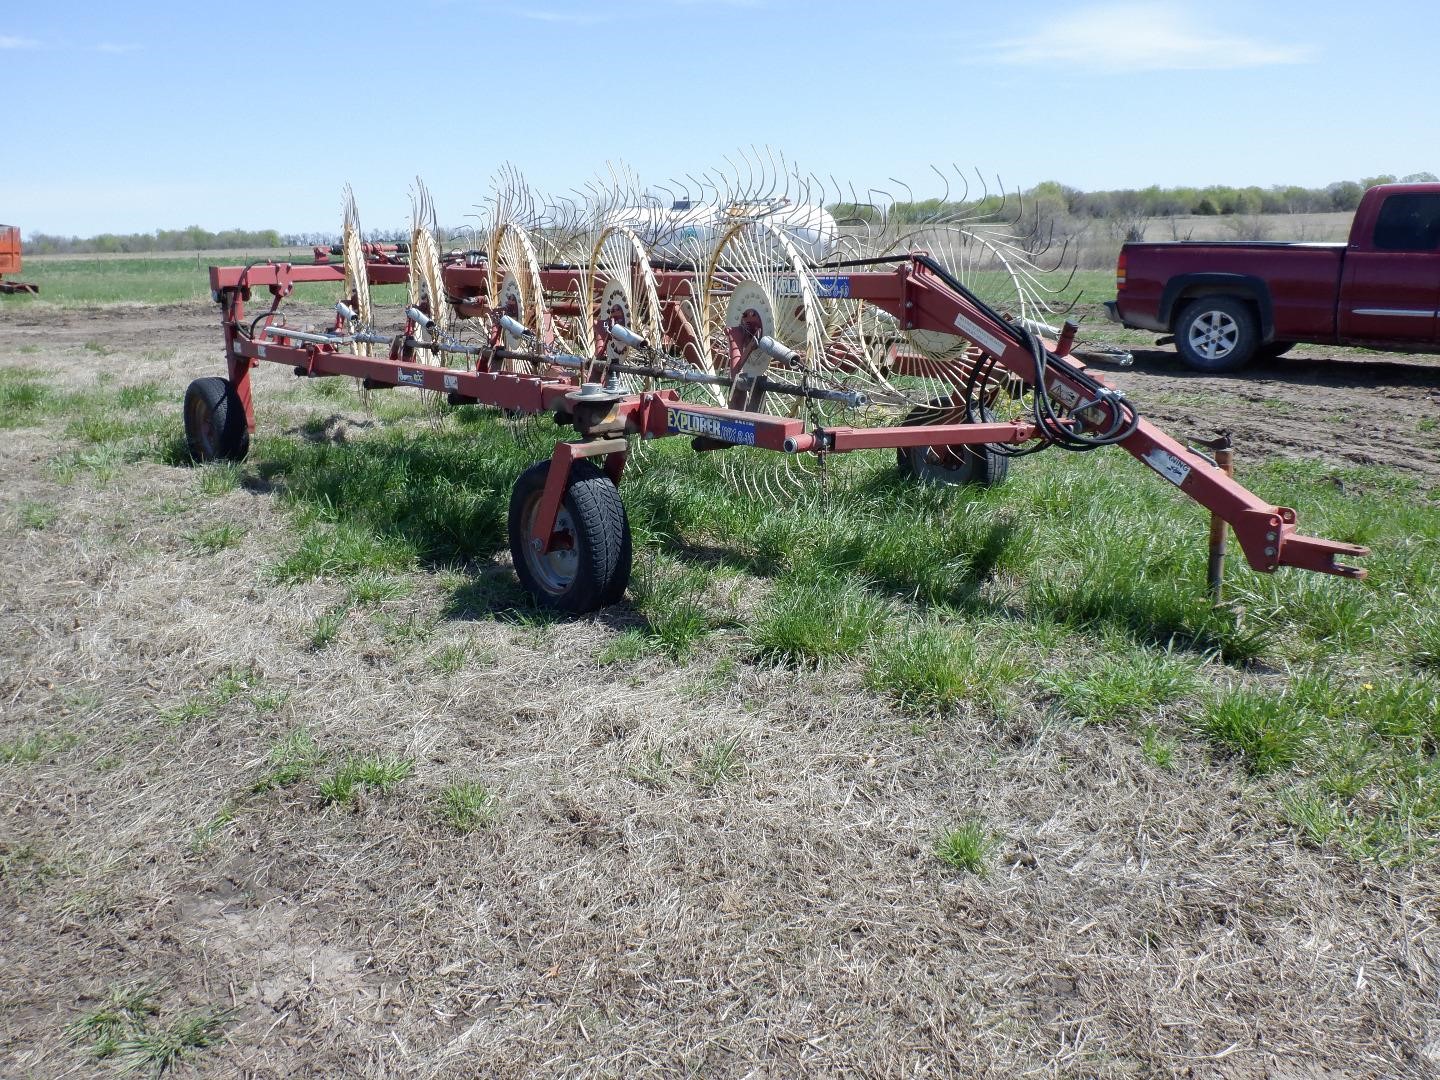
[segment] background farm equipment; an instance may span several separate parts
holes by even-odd
[[[1336,561],[1366,549],[1299,534],[1293,510],[1260,500],[1214,463],[1143,420],[1129,401],[1071,355],[1077,327],[1069,322],[1048,337],[1048,298],[1026,238],[1010,235],[992,200],[919,222],[893,220],[884,203],[849,201],[855,215],[842,224],[824,208],[823,184],[752,167],[744,179],[712,179],[663,200],[628,181],[594,185],[583,202],[538,200],[512,171],[502,175],[476,247],[442,254],[424,186],[416,190],[409,244],[365,244],[353,198],[347,192],[342,243],[309,265],[276,262],[210,269],[212,292],[221,308],[229,378],[196,379],[185,396],[186,433],[192,456],[201,461],[244,457],[254,423],[250,370],[262,361],[288,365],[301,377],[350,375],[368,389],[407,386],[517,414],[547,414],[576,434],[519,476],[510,503],[509,538],[517,576],[541,604],[583,613],[616,602],[626,589],[632,560],[629,527],[619,489],[629,457],[649,440],[685,434],[696,452],[724,452],[738,485],[747,483],[743,456],[759,449],[783,455],[799,478],[830,455],[877,448],[893,453],[902,472],[923,481],[992,484],[1004,479],[1011,459],[1052,447],[1081,453],[1118,445],[1233,528],[1248,564],[1262,572],[1289,566],[1355,578],[1365,571]],[[323,282],[341,285],[343,296],[328,327],[291,327],[281,307],[296,285]],[[378,327],[370,286],[405,285],[409,300],[390,330]],[[272,297],[268,309],[250,318],[244,306],[261,287]]]
[[[0,225],[0,294],[13,294],[20,293],[37,294],[39,290],[38,286],[31,283],[3,280],[6,274],[18,274],[21,269],[21,253],[22,249],[20,231],[16,226]]]

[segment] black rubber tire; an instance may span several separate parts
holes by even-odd
[[[1255,312],[1248,302],[1232,296],[1215,295],[1197,298],[1184,307],[1174,325],[1175,344],[1182,361],[1193,370],[1213,374],[1228,373],[1242,370],[1253,358],[1259,345],[1259,332]]]
[[[1272,341],[1258,347],[1255,354],[1258,359],[1267,360],[1277,359],[1290,351],[1298,343],[1291,341]]]
[[[561,506],[562,516],[568,516],[573,556],[541,556],[532,548],[528,526],[543,492],[550,465],[549,459],[537,462],[520,475],[513,488],[508,517],[508,533],[515,571],[522,586],[544,607],[573,614],[588,614],[618,601],[622,597],[631,573],[632,551],[630,529],[622,498],[610,478],[590,461],[578,460],[572,464]]]
[[[956,448],[934,447],[897,447],[897,467],[902,475],[923,481],[953,485],[973,484],[986,487],[998,485],[1007,478],[1011,457],[997,450],[992,443]],[[948,399],[936,399],[925,406],[917,407],[902,421],[902,426],[914,426],[935,422],[934,410],[954,407]],[[983,422],[993,422],[997,419],[988,407],[982,406],[979,413]]]
[[[187,448],[193,461],[200,463],[215,461],[241,461],[247,456],[250,442],[247,420],[243,405],[229,380],[219,377],[208,377],[193,380],[186,390],[183,409]]]

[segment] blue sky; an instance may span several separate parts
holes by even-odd
[[[1440,171],[1440,3],[1430,0],[1354,4],[1255,0],[967,3],[744,0],[548,0],[534,5],[500,0],[262,4],[7,3],[0,11],[0,83],[6,98],[0,154],[0,219],[32,232],[88,235],[183,226],[338,230],[342,185],[352,183],[366,227],[396,227],[408,220],[408,189],[418,173],[431,188],[442,223],[457,224],[483,200],[496,167],[511,161],[542,191],[579,187],[612,160],[625,161],[648,183],[704,169],[745,146],[770,145],[809,171],[889,189],[894,176],[931,195],[928,166],[958,163],[1022,188],[1050,178],[1085,189],[1209,183],[1314,185],[1389,172]]]

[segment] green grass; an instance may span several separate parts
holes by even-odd
[[[362,788],[372,788],[380,794],[389,794],[398,783],[412,776],[415,771],[415,759],[392,756],[372,756],[368,757],[351,757],[341,764],[334,773],[320,784],[319,792],[323,803],[329,805],[344,805],[353,801]]]
[[[663,650],[663,645],[657,638],[643,630],[631,627],[612,638],[596,655],[596,662],[602,665],[622,664],[631,662]]]
[[[702,788],[710,789],[738,779],[744,773],[744,764],[738,736],[716,741],[705,748],[694,762],[693,775],[696,782]]]
[[[1377,701],[1423,701],[1440,661],[1440,492],[1392,471],[1277,461],[1247,465],[1239,478],[1261,496],[1296,507],[1304,531],[1373,546],[1369,580],[1354,582],[1291,571],[1262,576],[1232,558],[1226,584],[1233,606],[1215,608],[1204,599],[1206,514],[1120,452],[1043,455],[1016,463],[1009,484],[986,490],[917,486],[900,479],[885,454],[836,456],[828,462],[829,485],[778,504],[736,493],[736,469],[761,486],[778,486],[785,465],[776,454],[695,455],[677,440],[664,440],[629,461],[623,488],[637,552],[627,620],[594,653],[598,663],[618,666],[656,656],[680,664],[829,666],[859,668],[880,709],[933,715],[964,707],[1042,708],[1083,723],[1133,725],[1142,756],[1163,771],[1193,756],[1186,734],[1224,752],[1269,807],[1286,791],[1316,792],[1336,806],[1351,851],[1389,860],[1414,856],[1424,845],[1399,843],[1403,825],[1418,837],[1433,823],[1426,799],[1435,752],[1431,736],[1404,721],[1399,705],[1372,724],[1355,707],[1317,706],[1302,691],[1312,670],[1346,672],[1347,693],[1370,681]],[[403,607],[389,582],[413,582],[416,570],[433,570],[452,592],[441,618],[501,619],[540,646],[550,647],[555,619],[532,612],[506,571],[505,517],[514,476],[548,452],[556,433],[543,421],[515,427],[478,408],[450,411],[443,423],[403,421],[342,443],[259,437],[246,468],[273,484],[292,514],[298,537],[271,570],[277,581],[342,580],[351,605],[381,608],[372,625],[395,646],[423,642],[436,624]],[[426,661],[443,674],[459,659],[442,651]],[[701,674],[685,682],[706,694],[724,691]]]
[[[48,740],[44,736],[36,734],[17,739],[0,742],[0,763],[9,764],[32,764],[42,760],[49,748]]]
[[[167,724],[174,727],[185,726],[199,721],[213,719],[225,707],[237,699],[259,691],[261,686],[259,678],[253,670],[231,667],[217,676],[211,685],[205,692],[193,695],[182,702],[160,712],[161,719]]]
[[[62,392],[46,383],[44,371],[27,368],[0,368],[0,429],[32,427],[54,420],[63,421],[64,440],[50,463],[51,472],[65,484],[87,475],[102,483],[110,481],[122,467],[144,461],[179,464],[184,457],[179,411],[158,414],[152,406],[164,395],[152,384],[121,389],[122,405],[100,376],[94,388]],[[43,528],[53,519],[36,510],[27,527]]]
[[[721,600],[712,596],[718,575],[712,570],[685,567],[675,559],[658,554],[641,562],[631,580],[629,597],[632,607],[646,618],[646,628],[632,632],[632,640],[618,647],[631,658],[648,653],[660,653],[681,661],[714,631],[736,625],[734,595]],[[605,662],[611,662],[617,656],[607,650]]]
[[[749,642],[752,653],[761,662],[789,664],[821,664],[856,654],[883,629],[890,615],[890,605],[867,589],[863,582],[825,576],[817,579],[782,581],[750,628]]]
[[[180,1016],[162,1028],[137,1031],[118,1041],[115,1047],[115,1056],[122,1074],[146,1071],[156,1076],[174,1067],[176,1063],[189,1056],[196,1050],[208,1047],[219,1041],[224,1027],[231,1021],[233,1014],[230,1010],[204,1010]]]
[[[429,658],[428,663],[432,670],[441,675],[453,675],[464,669],[468,661],[470,650],[459,644],[451,644],[444,647]]]
[[[981,821],[971,820],[955,828],[945,831],[936,841],[933,851],[936,858],[951,869],[979,876],[988,874],[991,861],[1001,842]]]
[[[337,525],[312,525],[303,532],[296,547],[272,567],[272,574],[279,582],[297,582],[320,578],[349,578],[366,574],[367,581],[377,575],[402,573],[413,568],[415,555],[413,547],[400,538],[375,534],[361,527],[348,523]]]
[[[73,733],[66,732],[56,733],[37,733],[15,739],[0,741],[0,764],[17,765],[36,764],[53,754],[71,748],[79,742],[79,737]]]
[[[476,782],[450,784],[441,792],[439,813],[440,819],[459,832],[466,833],[493,826],[499,818],[500,802],[497,794],[486,785]]]
[[[193,550],[203,553],[214,553],[238,546],[246,534],[246,529],[232,523],[223,523],[191,533],[186,539]]]
[[[327,759],[308,729],[299,727],[289,733],[273,745],[268,756],[268,772],[252,786],[252,791],[257,792],[287,787],[309,778]]]
[[[401,615],[393,615],[383,611],[375,613],[372,617],[372,621],[381,632],[383,640],[389,645],[405,645],[422,643],[429,640],[438,631],[438,622],[433,618],[412,612]]]
[[[373,606],[400,599],[409,595],[411,586],[405,579],[370,571],[362,571],[355,574],[348,584],[347,596],[350,603],[359,606]]]
[[[46,529],[58,519],[59,512],[56,507],[39,502],[25,501],[17,505],[19,525],[24,529],[41,530]]]
[[[132,985],[112,986],[103,1004],[68,1024],[65,1029],[66,1036],[75,1044],[88,1044],[85,1049],[94,1057],[102,1060],[114,1056],[125,1041],[145,1032],[152,1017],[158,1013],[159,1007],[155,1000],[159,991],[154,985]]]
[[[1121,653],[1107,654],[1075,668],[1053,666],[1039,677],[1038,684],[1055,695],[1057,711],[1066,718],[1082,723],[1110,723],[1150,714],[1159,707],[1196,691],[1200,684],[1195,663],[1171,652],[1142,647],[1135,647]]]
[[[335,642],[349,613],[349,609],[343,606],[323,613],[317,617],[312,625],[308,640],[311,649],[317,651],[323,650]]]
[[[895,636],[882,640],[874,646],[865,678],[868,688],[889,695],[904,711],[921,714],[951,712],[968,703],[996,706],[1010,685],[1026,673],[1025,669],[1002,644],[989,644],[975,633],[934,622],[927,625],[908,626]]]
[[[1156,728],[1151,727],[1144,730],[1140,738],[1140,751],[1143,757],[1158,769],[1169,770],[1174,769],[1180,753],[1180,746],[1177,740],[1166,735]]]
[[[644,786],[657,790],[663,790],[674,781],[677,769],[663,747],[653,747],[643,752],[640,760],[627,767],[626,774],[630,779]]]
[[[54,409],[55,393],[41,381],[41,373],[25,368],[0,369],[0,429],[14,428],[37,423]]]
[[[1263,774],[1296,765],[1305,757],[1317,739],[1314,718],[1291,698],[1251,689],[1240,689],[1219,695],[1198,716],[1195,726],[1215,743],[1238,754],[1252,773]]]
[[[235,822],[237,812],[235,806],[226,803],[211,819],[195,829],[190,838],[189,849],[192,854],[199,855],[208,851],[214,844]]]
[[[234,462],[214,462],[198,468],[198,488],[201,493],[212,497],[228,494],[239,489],[243,475],[241,466]]]
[[[1194,728],[1224,750],[1237,754],[1252,775],[1266,778],[1277,793],[1280,812],[1311,843],[1334,846],[1355,857],[1392,865],[1412,861],[1433,852],[1440,838],[1440,683],[1431,676],[1376,675],[1361,681],[1322,669],[1295,673],[1278,692],[1244,687],[1216,695],[1194,717]]]
[[[121,387],[115,394],[115,404],[122,410],[143,410],[158,405],[171,405],[172,393],[158,384],[149,382]]]

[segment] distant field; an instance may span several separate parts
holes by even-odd
[[[181,256],[58,256],[25,258],[22,279],[40,285],[39,296],[13,296],[0,299],[0,311],[11,305],[56,304],[73,307],[112,303],[163,304],[210,300],[208,269],[211,265],[243,265],[252,261],[277,260],[309,263],[313,260],[309,248],[250,253],[237,251],[192,253]],[[1047,281],[1056,292],[1054,303],[1058,311],[1074,303],[1094,305],[1114,296],[1114,274],[1106,269],[1048,274]],[[319,284],[297,288],[296,299],[324,302],[339,294],[337,287]],[[378,305],[401,305],[404,291],[394,286],[374,287],[373,296]],[[992,280],[976,283],[984,290],[993,287],[995,275],[984,275]]]
[[[1347,240],[1354,214],[1350,211],[1343,212],[1259,215],[1188,215],[1171,218],[1149,218],[1145,220],[1145,241],[1150,242],[1177,240],[1243,240],[1258,239],[1272,241],[1331,242]]]
[[[209,265],[256,259],[288,259],[292,261],[311,261],[313,248],[305,246],[270,249],[212,249],[178,252],[94,253],[24,254],[25,266],[53,263],[78,262],[108,262],[146,260],[153,261],[187,261],[198,259]]]
[[[71,306],[117,303],[168,304],[210,300],[208,268],[213,265],[244,265],[250,262],[267,260],[305,262],[314,261],[310,250],[251,252],[236,251],[191,253],[186,255],[82,256],[26,257],[21,278],[40,286],[39,296],[9,296],[0,301],[3,307],[48,304]],[[338,287],[317,284],[296,295],[301,299],[310,298],[323,301],[338,295]],[[393,287],[376,287],[374,296],[378,303],[401,302],[403,290]]]

